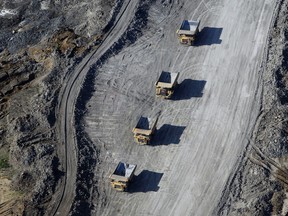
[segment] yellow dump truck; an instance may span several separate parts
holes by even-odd
[[[113,188],[118,191],[126,191],[127,188],[129,184],[134,176],[134,173],[136,169],[137,165],[127,164],[128,163],[119,162],[116,168],[112,174],[109,177],[112,188]]]
[[[137,143],[141,145],[149,144],[152,136],[154,133],[156,129],[156,125],[159,117],[151,118],[141,116],[136,126],[137,127],[134,127],[132,131],[134,135],[134,138]]]
[[[180,43],[186,45],[191,46],[195,40],[196,37],[199,32],[199,29],[200,21],[186,20],[184,20],[181,25],[179,29],[176,32]]]
[[[166,98],[171,98],[174,92],[174,90],[177,84],[177,80],[179,75],[179,73],[173,73],[162,71],[158,80],[155,85],[156,85],[156,96],[168,99]]]

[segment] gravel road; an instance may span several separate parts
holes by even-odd
[[[241,161],[241,157],[246,148],[260,109],[261,79],[261,64],[264,54],[267,36],[275,5],[275,1],[270,0],[256,1],[221,0],[223,1],[171,1],[171,5],[165,1],[144,1],[136,10],[137,2],[136,0],[123,18],[118,23],[120,30],[113,31],[114,37],[101,46],[104,51],[112,47],[101,67],[92,67],[96,77],[93,96],[87,104],[88,112],[85,118],[86,130],[99,152],[95,175],[95,191],[93,215],[212,215],[217,205],[229,177]],[[119,160],[138,165],[135,181],[131,186],[128,193],[119,193],[111,189],[107,177]],[[156,133],[151,146],[139,146],[133,142],[132,129],[141,115],[152,116],[156,114],[161,111]],[[179,86],[172,101],[155,98],[154,84],[161,70],[180,73]],[[199,39],[193,47],[185,47],[178,44],[175,32],[183,18],[201,19]],[[94,61],[101,57],[100,51],[82,71],[87,71]],[[122,35],[123,30],[128,26],[128,30]],[[122,34],[121,40],[116,39]],[[132,23],[130,16],[134,16]],[[111,45],[118,40],[118,44]]]
[[[74,122],[75,105],[82,85],[89,69],[100,57],[104,55],[113,43],[116,42],[125,31],[129,22],[125,22],[133,17],[133,13],[129,13],[137,6],[137,1],[126,0],[124,3],[116,19],[117,21],[115,25],[107,35],[100,47],[94,52],[87,55],[75,69],[72,73],[67,73],[70,74],[66,78],[62,92],[60,93],[61,97],[59,106],[57,111],[60,115],[58,123],[58,134],[62,135],[58,139],[62,141],[62,146],[58,150],[58,154],[62,159],[63,168],[65,172],[65,176],[58,191],[54,196],[50,209],[46,214],[49,215],[68,215],[71,210],[75,195],[77,175],[78,169],[77,164],[79,159],[77,157],[77,142],[75,133]]]
[[[88,104],[89,112],[86,118],[87,130],[91,138],[100,151],[100,163],[97,168],[97,197],[94,210],[95,215],[212,215],[217,205],[226,182],[241,160],[241,156],[246,147],[260,108],[261,73],[260,69],[268,32],[276,1],[247,1],[226,0],[219,2],[213,1],[173,2],[169,10],[163,8],[157,3],[153,4],[149,10],[148,22],[137,41],[109,59],[97,72],[94,95]],[[119,193],[111,190],[107,177],[119,160],[138,165],[135,181],[131,186],[129,193]],[[154,115],[160,111],[161,115],[157,127],[157,131],[152,146],[139,146],[133,142],[131,131],[140,115]],[[156,99],[154,95],[154,83],[162,70],[180,73],[179,86],[173,100]],[[178,44],[175,31],[184,18],[202,19],[199,38],[194,47],[184,47]]]

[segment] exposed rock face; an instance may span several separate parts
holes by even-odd
[[[24,212],[28,215],[44,214],[45,207],[55,190],[57,181],[63,174],[59,167],[59,162],[56,154],[57,144],[55,126],[56,119],[55,110],[58,103],[58,96],[65,73],[75,64],[75,60],[83,58],[87,49],[92,49],[101,39],[102,31],[111,18],[115,0],[73,1],[48,0],[40,1],[30,0],[26,1],[0,0],[0,149],[10,155],[9,163],[15,174],[11,184],[15,190],[22,191],[27,195]],[[14,205],[4,205],[8,208]]]

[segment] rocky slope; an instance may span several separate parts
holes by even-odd
[[[56,139],[55,121],[56,123],[55,108],[58,103],[57,98],[61,85],[62,80],[65,75],[64,71],[68,71],[90,50],[95,48],[100,41],[105,29],[109,28],[108,23],[112,16],[116,0],[75,1],[59,1],[50,0],[38,1],[31,0],[27,1],[0,1],[0,109],[0,158],[1,170],[0,177],[11,180],[6,188],[12,187],[14,191],[20,191],[21,195],[13,197],[14,201],[18,198],[20,202],[19,206],[26,206],[22,209],[26,215],[43,214],[46,206],[55,190],[58,180],[63,175],[56,151],[58,143]],[[5,205],[0,204],[0,212],[10,212],[12,206],[6,198]]]

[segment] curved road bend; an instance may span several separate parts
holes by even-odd
[[[99,199],[95,200],[95,215],[100,216],[122,215],[133,216],[137,215],[166,216],[186,215],[205,216],[212,215],[219,202],[222,192],[229,177],[235,170],[247,145],[247,138],[251,133],[258,115],[260,104],[261,73],[260,68],[263,58],[271,20],[273,16],[276,0],[251,0],[247,1],[231,0],[210,0],[196,1],[180,0],[174,4],[170,14],[166,13],[167,19],[159,24],[159,19],[166,15],[161,3],[151,6],[148,27],[134,44],[126,48],[102,65],[96,80],[97,90],[89,102],[91,106],[85,119],[89,136],[98,146],[103,163],[97,166],[97,179],[99,183]],[[137,164],[135,185],[131,193],[118,193],[112,190],[106,179],[113,165],[120,160]],[[158,110],[163,110],[158,122],[154,146],[140,146],[134,143],[131,131],[140,115],[154,115]],[[161,70],[179,72],[179,91],[175,100],[155,100],[154,85]],[[185,47],[178,44],[175,31],[184,18],[201,18],[201,37],[195,47]]]
[[[73,73],[63,84],[63,90],[61,93],[60,104],[57,111],[58,118],[58,133],[60,137],[59,139],[62,144],[58,149],[58,154],[65,173],[61,186],[54,196],[50,209],[47,211],[46,215],[68,215],[71,209],[72,204],[75,197],[76,180],[77,172],[77,147],[75,135],[74,120],[74,111],[76,100],[80,91],[82,84],[89,69],[121,36],[125,31],[134,15],[135,10],[139,1],[137,0],[126,0],[123,5],[119,14],[116,22],[97,50],[85,57],[82,62],[78,65]]]

